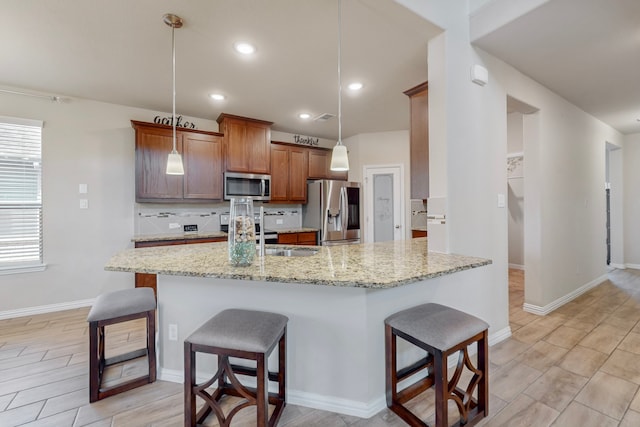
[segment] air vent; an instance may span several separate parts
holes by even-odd
[[[313,119],[314,121],[323,122],[327,121],[335,117],[335,115],[328,113],[324,113],[318,116]]]

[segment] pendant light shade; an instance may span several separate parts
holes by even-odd
[[[175,28],[181,28],[183,24],[182,19],[176,15],[170,14],[165,14],[163,17],[163,22],[172,28],[172,132],[173,150],[169,153],[167,161],[166,174],[173,175],[184,175],[184,171],[182,159],[176,148],[176,114],[175,101],[176,97],[175,80],[176,73],[175,68]]]
[[[330,168],[333,171],[349,171],[349,163],[347,150],[346,146],[339,143],[335,145],[332,151],[331,163]]]
[[[338,140],[332,151],[330,170],[335,171],[349,171],[349,165],[347,149],[342,143],[341,136],[342,131],[341,98],[342,89],[341,82],[341,0],[338,0],[338,68],[337,72],[338,78]]]

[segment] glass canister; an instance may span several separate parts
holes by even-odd
[[[252,264],[256,254],[256,239],[254,219],[253,202],[252,198],[230,198],[230,205],[229,223],[228,234],[228,240],[229,262],[235,266],[248,266]]]

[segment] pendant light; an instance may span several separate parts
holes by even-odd
[[[342,143],[341,136],[342,132],[341,113],[341,96],[342,92],[341,79],[341,0],[338,0],[338,140],[332,151],[330,169],[333,171],[349,171],[349,165],[347,149]]]
[[[172,108],[172,134],[173,148],[168,157],[166,170],[166,174],[173,175],[184,175],[184,171],[182,159],[176,148],[176,114],[175,101],[176,97],[175,80],[176,73],[175,68],[175,29],[182,27],[183,23],[182,19],[176,15],[172,14],[165,14],[163,17],[163,22],[172,28],[172,73],[173,77]]]

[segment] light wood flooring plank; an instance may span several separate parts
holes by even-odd
[[[89,404],[89,391],[88,386],[84,388],[54,397],[50,398],[46,401],[45,405],[41,412],[40,417],[47,417],[73,409],[77,410],[80,407]]]
[[[52,416],[46,417],[41,417],[34,421],[21,425],[21,427],[73,427],[74,421],[78,410],[79,409],[75,408]]]
[[[86,388],[88,384],[88,374],[82,374],[82,375],[34,387],[20,391],[8,407],[10,409],[36,402],[42,400],[42,401],[60,396],[60,395]]]
[[[12,427],[21,425],[35,420],[40,412],[44,404],[44,401],[40,401],[32,404],[0,412],[0,426],[5,427]]]

